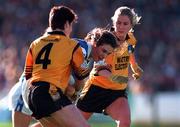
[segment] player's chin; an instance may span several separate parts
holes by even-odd
[[[127,34],[124,32],[118,32],[119,37],[120,36],[123,36]]]

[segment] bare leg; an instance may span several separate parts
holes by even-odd
[[[39,122],[37,122],[33,124],[29,127],[42,127],[41,123]]]
[[[85,112],[79,109],[79,110],[85,119],[88,120],[91,116],[93,113]]]
[[[130,119],[130,110],[129,106],[128,101],[126,98],[122,97],[119,98],[112,103],[111,105],[106,108],[106,110],[107,114],[111,116],[113,120],[114,119],[116,121],[117,125],[117,127],[130,127],[131,120]]]
[[[23,114],[23,113],[15,111],[12,111],[12,121],[13,127],[28,127],[32,119],[32,117],[28,115]]]
[[[57,123],[55,119],[51,117],[45,117],[39,120],[41,122],[37,122],[42,124],[41,125],[41,127],[64,127],[65,126],[58,124],[60,123]],[[40,126],[34,126],[36,127],[40,127]]]
[[[59,127],[90,127],[87,122],[81,114],[80,112],[75,105],[71,104],[71,105],[66,106],[60,110],[59,110],[56,112],[51,114],[52,119],[45,117],[47,118],[44,118],[50,122],[53,122],[54,119],[58,124]],[[44,121],[41,121],[45,119],[41,119],[40,120],[40,121],[42,125]]]

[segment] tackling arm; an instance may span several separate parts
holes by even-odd
[[[131,53],[130,56],[130,66],[133,72],[132,78],[133,77],[135,79],[139,79],[142,75],[143,71],[139,66],[136,61],[135,57],[133,53]]]

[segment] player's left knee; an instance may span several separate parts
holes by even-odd
[[[40,123],[41,122],[38,122],[33,124],[29,127],[42,127]]]

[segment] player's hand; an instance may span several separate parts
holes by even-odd
[[[94,75],[97,76],[98,76],[100,71],[105,70],[111,72],[111,66],[109,65],[95,65],[93,71],[94,71]],[[101,76],[102,76],[102,75],[101,74]]]
[[[71,101],[74,102],[78,99],[79,95],[78,96],[78,92],[75,92],[70,98]]]
[[[69,97],[73,96],[75,92],[75,88],[73,86],[69,85],[68,85],[67,89],[66,87],[65,95]]]
[[[143,73],[143,69],[138,66],[139,65],[135,65],[137,66],[131,67],[133,71],[134,74],[132,74],[133,79],[135,80],[139,79],[142,75]]]
[[[140,78],[142,75],[143,71],[139,66],[137,73],[132,74],[133,79],[136,80]]]
[[[68,85],[67,89],[66,87],[65,95],[73,102],[75,102],[79,96],[78,91],[74,90],[76,89],[71,85]]]
[[[140,78],[140,75],[136,74],[132,74],[133,79],[136,80]]]

